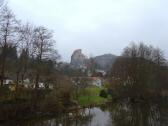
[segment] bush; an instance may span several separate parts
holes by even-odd
[[[107,92],[105,90],[101,90],[99,96],[105,98],[109,97],[108,96]]]
[[[113,90],[109,88],[108,90],[107,88],[107,93],[112,96],[113,94]]]

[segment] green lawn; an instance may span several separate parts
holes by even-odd
[[[102,98],[98,96],[89,96],[91,97],[85,96],[80,96],[78,100],[78,101],[81,106],[86,106],[95,104],[93,105],[97,105],[102,104],[107,100],[104,98]]]
[[[78,101],[81,106],[86,106],[90,105],[95,104],[97,105],[102,104],[108,100],[105,98],[100,97],[99,95],[100,91],[104,88],[100,88],[95,86],[90,86],[92,87],[88,87],[84,89],[81,89],[79,94]]]

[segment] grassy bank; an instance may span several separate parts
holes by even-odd
[[[84,89],[81,89],[79,92],[78,100],[77,98],[79,104],[81,105],[79,106],[84,106],[95,105],[99,105],[105,103],[108,99],[109,98],[104,98],[99,96],[101,90],[105,89],[103,88],[102,88],[94,86],[90,86]]]

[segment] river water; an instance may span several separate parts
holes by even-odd
[[[89,109],[85,109],[80,117],[76,118],[75,118],[69,114],[63,115],[61,117],[57,118],[48,118],[36,119],[25,121],[21,121],[9,122],[5,124],[2,125],[5,126],[168,126],[168,106],[165,104],[138,104],[118,103],[114,103],[116,104],[109,105],[105,107],[96,107]]]

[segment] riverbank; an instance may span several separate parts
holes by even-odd
[[[77,98],[75,99],[77,100],[79,105],[83,107],[90,106],[100,105],[105,103],[109,100],[111,100],[111,96],[107,95],[107,97],[102,97],[100,96],[100,92],[103,90],[107,90],[106,88],[102,87],[93,86],[89,86],[84,89],[82,89],[78,92],[80,92]]]
[[[167,103],[159,103],[155,104],[151,103],[135,103],[133,104],[129,103],[122,101],[124,102],[118,102],[114,103],[101,107],[97,107],[87,108],[83,109],[83,113],[82,117],[80,117],[74,116],[72,119],[72,115],[68,113],[60,114],[59,115],[59,116],[54,115],[52,116],[40,116],[34,117],[24,120],[12,120],[14,121],[9,120],[9,121],[3,124],[3,126],[50,126],[54,125],[69,126],[79,125],[90,126],[98,126],[96,125],[105,126],[103,125],[113,126],[114,124],[117,126],[129,125],[130,126],[139,126],[142,124],[147,125],[145,126],[151,125],[149,126],[160,125],[167,126],[168,118],[168,112]],[[151,121],[146,121],[148,120],[153,120]],[[129,120],[131,119],[132,121]]]
[[[75,108],[75,109],[79,106],[82,108],[92,107],[97,106],[99,106],[106,103],[109,99],[107,98],[100,97],[100,91],[105,88],[94,87],[96,86],[90,86],[92,87],[88,87],[84,90],[80,90],[81,92],[78,97],[77,100],[70,97],[68,93],[67,95],[66,92],[61,92],[49,90],[42,90],[24,89],[20,89],[18,94],[14,93],[16,92],[11,92],[7,90],[2,90],[6,92],[2,94],[1,93],[0,104],[0,122],[1,122],[9,120],[19,120],[47,116],[59,115],[59,114],[67,112],[69,108]]]

